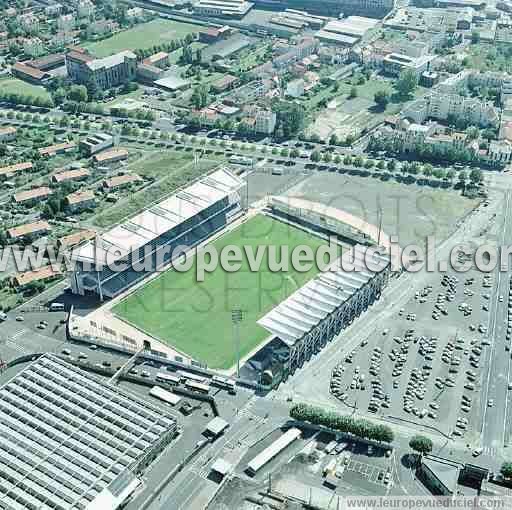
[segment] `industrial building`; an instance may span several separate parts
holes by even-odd
[[[152,460],[170,443],[177,433],[177,423],[171,415],[118,388],[90,375],[50,354],[46,354],[32,363],[0,388],[0,507],[12,510],[47,510],[92,509],[114,510],[122,506],[140,484],[139,475]]]
[[[321,29],[315,33],[315,37],[324,42],[339,45],[352,46],[364,36],[368,30],[376,26],[378,20],[357,16],[348,16],[350,17],[340,20],[334,20],[329,22]]]
[[[220,169],[156,205],[152,206],[125,222],[104,233],[94,242],[90,242],[75,250],[73,254],[76,264],[74,272],[71,276],[71,288],[76,295],[97,294],[101,299],[114,297],[158,269],[157,263],[169,263],[172,259],[172,252],[177,246],[192,248],[226,226],[241,212],[239,191],[243,182],[227,170]],[[133,268],[136,263],[141,264],[150,258],[151,270]],[[120,271],[114,271],[111,264],[127,266]]]
[[[307,4],[302,0],[255,0],[256,5],[263,5],[278,6],[283,9],[287,8],[300,9],[307,8],[309,13],[333,16],[339,16],[340,13],[361,15],[366,16],[383,17],[392,10],[395,4],[395,0],[325,0],[321,2],[308,2]]]
[[[236,18],[241,18],[247,14],[253,6],[255,4],[242,0],[198,0],[193,6],[194,13],[201,16]]]

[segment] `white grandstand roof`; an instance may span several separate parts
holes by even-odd
[[[223,168],[205,177],[183,190],[157,204],[152,206],[121,224],[102,234],[96,241],[92,241],[76,249],[73,253],[73,258],[83,261],[95,262],[101,264],[118,260],[137,249],[142,247],[156,238],[239,189],[242,185],[242,181],[228,170]]]
[[[390,263],[389,257],[375,254],[371,255],[371,265],[369,269],[365,261],[365,253],[367,248],[357,244],[353,249],[347,252],[331,266],[330,270],[319,274],[260,319],[258,323],[273,335],[278,337],[291,347],[336,309],[338,308],[367,283],[378,273],[385,269]],[[354,271],[350,270],[349,263],[353,264]]]
[[[170,414],[55,357],[47,354],[35,361],[0,388],[0,509],[23,510],[30,508],[41,510],[114,510],[120,506],[140,483],[132,470],[167,435],[176,431],[176,421]]]

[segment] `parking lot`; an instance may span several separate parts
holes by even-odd
[[[332,395],[349,407],[364,412],[400,418],[433,427],[448,435],[462,438],[469,443],[473,442],[480,423],[480,390],[484,383],[482,374],[491,344],[487,331],[493,276],[473,271],[461,275],[449,274],[436,276],[436,281],[417,292],[412,300],[390,321],[390,327],[376,331],[340,360],[332,372],[330,390]],[[509,339],[503,350],[509,355],[511,323],[507,335]],[[487,402],[488,407],[495,405],[492,399]],[[508,296],[499,296],[502,302]]]
[[[278,486],[290,487],[293,483],[310,486],[340,494],[369,494],[386,495],[398,482],[394,469],[393,452],[362,441],[357,441],[350,438],[323,433],[319,433],[311,440],[307,442],[293,458],[274,474]]]

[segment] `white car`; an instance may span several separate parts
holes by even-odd
[[[489,407],[493,407],[494,405],[494,401],[493,399],[489,399],[487,403],[488,408]]]

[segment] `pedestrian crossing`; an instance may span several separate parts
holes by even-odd
[[[8,348],[12,349],[21,354],[27,354],[30,352],[26,348],[20,345],[9,339],[5,341],[5,346],[10,347]]]
[[[487,446],[485,447],[483,447],[482,455],[486,455],[492,457],[494,457],[498,455],[499,453],[499,451],[497,447],[493,447]]]

